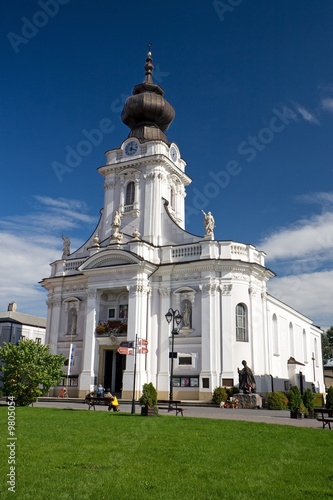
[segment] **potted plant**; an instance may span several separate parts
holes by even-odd
[[[314,418],[314,395],[309,387],[305,392],[303,396],[303,403],[308,412],[308,415],[304,414],[304,416],[310,418]]]
[[[141,407],[141,415],[146,416],[155,416],[158,414],[157,401],[157,391],[152,383],[147,384],[146,382],[143,387],[142,395],[139,400]]]
[[[304,412],[304,407],[300,391],[297,386],[293,386],[290,390],[289,394],[288,395],[288,405],[290,412],[290,417],[293,418],[302,418],[302,409]]]

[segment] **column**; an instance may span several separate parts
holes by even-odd
[[[170,370],[169,351],[169,341],[172,325],[170,326],[167,322],[165,316],[171,306],[170,297],[170,287],[161,287],[159,290],[160,296],[159,329],[158,344],[157,385],[158,397],[161,399],[169,399],[170,375],[169,368]]]
[[[128,315],[128,328],[127,339],[130,341],[135,341],[136,334],[141,338],[145,338],[146,334],[147,316],[147,295],[150,289],[147,284],[146,280],[138,280],[135,285],[128,287],[129,294]],[[122,397],[131,399],[133,392],[134,362],[134,356],[128,355],[126,362],[126,369],[123,376],[123,386]],[[136,391],[135,398],[138,399],[142,392],[142,385],[147,382],[146,361],[146,355],[142,354],[137,354],[136,363]]]
[[[94,389],[95,381],[95,372],[94,368],[95,352],[95,338],[96,318],[96,314],[98,294],[95,289],[90,289],[87,294],[86,315],[86,320],[83,345],[82,364],[82,370],[79,379],[79,396],[83,396],[90,391]]]
[[[233,285],[230,283],[224,283],[222,282],[220,286],[221,294],[221,316],[222,330],[221,334],[222,350],[222,371],[220,385],[222,385],[222,379],[233,379],[233,385],[238,384],[238,378],[235,381],[233,367],[233,348],[235,341],[235,331],[233,325],[235,325],[235,312],[232,306],[232,291]]]
[[[217,286],[213,281],[199,286],[201,293],[201,333],[202,337],[201,354],[201,365],[200,380],[199,399],[204,400],[210,400],[214,388],[219,385],[218,360],[219,353],[221,348],[218,335],[217,334],[220,330],[220,319],[218,302]]]

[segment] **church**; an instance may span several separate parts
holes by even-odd
[[[200,237],[185,230],[185,202],[186,188],[191,182],[178,144],[168,141],[166,132],[174,118],[174,108],[165,100],[163,89],[153,81],[152,57],[150,50],[146,59],[144,82],[135,86],[124,107],[120,118],[131,131],[120,146],[106,152],[106,163],[97,170],[104,179],[104,205],[97,227],[82,247],[71,253],[69,237],[64,238],[62,258],[51,264],[51,276],[42,280],[42,286],[48,290],[46,339],[51,351],[68,357],[71,347],[72,357],[70,370],[66,367],[68,394],[80,398],[100,384],[126,399],[132,399],[135,372],[135,398],[139,397],[144,383],[153,382],[160,399],[167,399],[171,390],[175,399],[209,401],[216,386],[238,386],[240,369],[244,360],[254,373],[257,393],[263,394],[276,390],[289,390],[291,384],[303,390],[314,383],[319,391],[324,391],[321,345],[321,330],[308,318],[267,293],[267,281],[276,275],[265,266],[265,253],[251,245],[227,240],[214,240],[214,216],[209,212],[203,214],[204,234]]]

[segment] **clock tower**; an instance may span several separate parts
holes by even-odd
[[[185,211],[184,206],[185,188],[192,181],[185,173],[185,163],[176,144],[169,142],[165,133],[173,120],[175,113],[173,108],[163,97],[164,91],[160,86],[154,83],[152,77],[153,67],[150,50],[146,58],[144,82],[134,87],[132,95],[126,100],[121,116],[122,120],[130,129],[128,137],[119,147],[106,152],[106,164],[98,169],[105,180],[105,193],[102,230],[101,239],[113,236],[112,225],[116,212],[121,215],[121,238],[117,233],[114,242],[135,234],[140,234],[141,239],[156,246],[164,245],[171,236],[163,228],[163,218],[166,214],[165,205],[167,209],[167,214],[180,228],[184,229],[185,221]]]

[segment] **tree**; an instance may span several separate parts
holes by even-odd
[[[323,362],[324,366],[328,361],[328,360],[332,358],[333,335],[333,326],[332,326],[323,334],[322,335],[322,344]]]
[[[33,340],[24,340],[17,345],[10,343],[0,347],[0,360],[3,364],[0,367],[4,374],[0,378],[3,382],[5,394],[15,397],[16,406],[27,406],[38,399],[38,397],[47,392],[49,388],[55,385],[65,377],[62,367],[66,358],[61,355],[56,355],[49,353],[49,345],[38,344]]]

